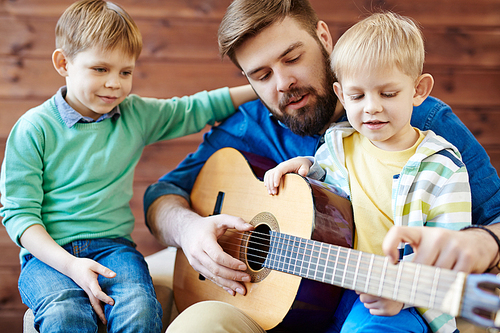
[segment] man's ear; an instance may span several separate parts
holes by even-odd
[[[53,52],[52,56],[52,60],[54,67],[59,74],[64,77],[68,76],[67,69],[67,65],[68,61],[66,56],[63,51],[64,50],[58,49],[57,49]]]
[[[340,83],[339,82],[335,82],[333,85],[333,87],[334,91],[337,96],[339,100],[345,108],[345,104],[342,87]]]
[[[415,87],[415,93],[413,97],[413,106],[419,106],[430,94],[432,90],[434,84],[434,80],[432,76],[429,74],[422,74],[417,80]]]
[[[332,37],[329,31],[328,25],[323,21],[318,21],[316,29],[316,32],[319,39],[325,48],[328,54],[329,56],[333,50],[333,42]]]

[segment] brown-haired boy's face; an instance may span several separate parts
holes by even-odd
[[[64,68],[60,73],[66,78],[67,94],[65,98],[69,105],[81,114],[85,116],[97,119],[102,115],[109,112],[115,107],[122,102],[132,89],[132,75],[135,65],[135,58],[129,56],[125,56],[123,51],[119,48],[108,51],[103,51],[97,48],[92,48],[78,53],[72,60],[66,59],[66,64]]]
[[[263,102],[273,114],[293,131],[300,135],[313,135],[319,133],[331,122],[336,103],[336,98],[332,88],[334,80],[329,65],[329,54],[331,50],[331,37],[324,23],[318,24],[318,36],[321,44],[292,18],[285,18],[284,20],[273,24],[255,36],[244,42],[236,51],[236,58],[244,73]]]

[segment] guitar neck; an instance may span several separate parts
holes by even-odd
[[[408,262],[402,262],[397,265],[390,263],[387,257],[380,256],[338,246],[271,231],[269,253],[264,263],[264,267],[275,270],[365,293],[401,302],[418,307],[437,309],[457,317],[460,313],[461,299],[467,274]]]

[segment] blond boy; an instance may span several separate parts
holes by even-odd
[[[457,230],[471,224],[471,200],[467,172],[457,149],[443,138],[430,131],[423,132],[411,126],[410,122],[413,106],[419,106],[429,95],[433,86],[433,77],[429,74],[422,74],[424,59],[424,43],[420,30],[411,19],[388,12],[374,14],[351,27],[337,42],[331,56],[331,66],[338,80],[334,85],[335,92],[345,109],[349,122],[339,123],[326,131],[324,145],[320,147],[313,158],[300,157],[286,161],[266,173],[264,182],[271,194],[276,194],[282,175],[289,172],[295,172],[338,186],[352,202],[356,228],[354,248],[363,251],[383,255],[382,240],[391,226],[418,226],[441,227]],[[403,331],[428,331],[427,323],[420,321],[420,315],[416,310],[401,303],[365,294],[358,296],[353,293],[353,303],[339,305],[347,308],[345,318],[339,319],[342,332],[379,330],[394,331],[399,327]],[[454,318],[431,311],[420,310],[433,331],[455,331]],[[404,260],[411,259],[413,252],[409,245],[400,248]]]

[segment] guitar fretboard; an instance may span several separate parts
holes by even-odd
[[[465,274],[429,266],[425,266],[409,262],[401,262],[396,265],[390,263],[386,257],[376,255],[280,233],[272,231],[271,233],[269,253],[264,263],[264,267],[279,271],[361,292],[399,301],[413,306],[437,309],[455,316],[459,314],[462,291],[465,279]]]

